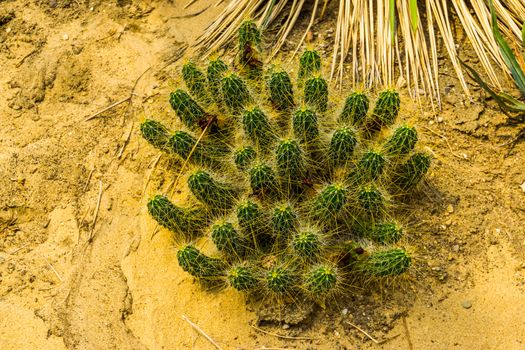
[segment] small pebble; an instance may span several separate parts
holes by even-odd
[[[466,309],[470,309],[472,306],[472,302],[470,300],[466,300],[462,302],[462,307]]]
[[[68,34],[64,34],[62,38],[64,41],[67,41],[69,38]]]
[[[345,315],[349,314],[348,313],[348,309],[346,308],[345,308],[342,310],[342,314]]]
[[[437,119],[437,120],[439,123],[443,122],[443,117],[439,116]]]
[[[285,323],[282,327],[282,329],[286,330],[290,328],[290,325],[286,324]]]

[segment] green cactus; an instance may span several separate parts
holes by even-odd
[[[337,268],[334,266],[326,264],[320,264],[313,267],[307,271],[304,277],[304,289],[310,293],[315,299],[321,298],[321,299],[333,293],[337,290],[338,282],[339,278]]]
[[[374,180],[380,177],[385,167],[386,163],[386,158],[381,152],[371,149],[364,152],[359,161],[357,165],[357,169],[360,179],[369,180]]]
[[[391,248],[393,249],[384,250],[373,253],[360,263],[360,270],[367,274],[377,277],[396,276],[405,272],[412,264],[412,259],[405,249],[399,248]]]
[[[244,170],[248,168],[253,162],[256,158],[257,154],[254,148],[250,146],[244,146],[234,151],[234,162],[239,169]]]
[[[156,121],[146,120],[141,125],[142,136],[155,147],[169,154],[176,154],[189,163],[176,170],[186,177],[190,196],[179,199],[191,204],[173,204],[165,197],[159,195],[148,202],[148,212],[162,225],[173,231],[177,246],[196,240],[204,231],[210,234],[202,239],[213,243],[221,257],[206,256],[193,246],[183,246],[177,254],[180,266],[194,276],[226,283],[236,290],[254,294],[254,301],[264,297],[289,303],[299,300],[324,302],[345,287],[343,273],[357,283],[376,278],[387,278],[405,273],[413,259],[407,250],[393,246],[404,241],[404,229],[396,220],[397,214],[409,215],[410,205],[399,206],[412,198],[404,194],[419,183],[429,170],[431,159],[429,155],[416,151],[417,135],[415,128],[404,124],[392,130],[400,108],[399,94],[392,89],[381,92],[372,113],[368,113],[369,106],[374,105],[363,92],[353,92],[344,99],[339,95],[328,98],[328,83],[321,77],[321,59],[316,51],[310,50],[301,55],[298,80],[279,68],[265,66],[265,82],[261,71],[260,32],[253,22],[245,22],[239,38],[240,52],[235,56],[232,68],[219,59],[211,61],[207,70],[207,86],[203,86],[203,76],[193,64],[183,66],[183,76],[191,95],[179,89],[170,95],[170,101],[179,118],[192,130],[172,132]],[[215,104],[207,114],[200,106],[205,93]],[[195,130],[214,122],[208,133]],[[297,89],[305,90],[301,101]],[[156,188],[164,187],[160,181]]]
[[[271,220],[273,231],[279,236],[283,235],[287,236],[296,229],[298,222],[298,215],[291,205],[287,204],[279,205],[273,209]]]
[[[219,278],[225,274],[225,265],[222,260],[215,258],[208,257],[192,245],[186,245],[177,252],[177,257],[179,265],[185,271],[191,274],[192,276],[200,278]]]
[[[321,239],[319,233],[313,230],[305,230],[299,232],[293,236],[292,241],[292,248],[294,253],[302,259],[313,261],[317,261],[321,251]]]
[[[403,125],[398,127],[384,145],[384,149],[387,154],[392,155],[405,155],[414,149],[418,139],[417,132],[415,128],[407,125]]]
[[[403,234],[403,228],[399,225],[393,222],[381,222],[372,227],[370,231],[369,235],[371,239],[378,243],[385,244],[394,244],[398,242],[402,238]]]
[[[407,191],[415,187],[427,173],[431,164],[431,158],[428,154],[421,152],[417,152],[408,158],[405,162],[398,165],[394,171],[392,180],[393,184],[403,191]]]
[[[261,42],[261,32],[253,20],[246,20],[241,25],[239,29],[239,62],[243,68],[247,69],[248,78],[259,78],[262,72],[262,64],[259,51]]]
[[[370,215],[375,218],[379,217],[384,210],[386,206],[386,202],[383,194],[375,185],[371,184],[372,185],[365,185],[360,187],[358,193],[358,202],[362,210],[366,213]]]
[[[143,137],[145,139],[153,146],[158,149],[162,150],[166,150],[167,145],[171,136],[167,128],[159,122],[149,119],[145,119],[140,126],[140,130]]]
[[[277,266],[268,271],[264,280],[265,285],[268,291],[273,294],[280,296],[287,294],[292,294],[296,286],[296,277],[291,269],[287,267],[283,266]]]
[[[184,91],[180,89],[175,90],[177,91],[171,93],[169,102],[172,108],[176,113],[180,120],[189,128],[195,128],[199,126],[202,122],[206,120],[206,114],[204,110]]]
[[[250,180],[250,184],[253,191],[257,193],[265,193],[270,194],[274,192],[278,187],[276,178],[274,170],[267,164],[263,163],[259,163],[252,167],[249,172]]]
[[[206,104],[209,102],[209,98],[207,90],[207,83],[205,74],[198,69],[194,62],[188,62],[182,66],[182,76],[185,83],[190,93],[194,96],[200,101]]]
[[[296,185],[299,184],[304,177],[306,168],[305,160],[303,155],[303,151],[299,145],[298,142],[292,139],[283,139],[278,145],[276,152],[277,171],[281,179],[284,184]]]
[[[231,268],[227,273],[227,278],[229,282],[232,287],[239,291],[244,292],[250,291],[256,288],[258,284],[258,280],[255,272],[253,268],[243,265],[239,265]]]
[[[268,86],[270,94],[270,99],[274,106],[279,110],[288,110],[294,108],[294,99],[292,83],[290,77],[288,73],[284,71],[272,72],[268,81]]]
[[[248,88],[245,82],[237,75],[233,73],[228,73],[222,78],[221,83],[221,90],[224,103],[231,113],[238,113],[242,111],[244,107],[252,101]]]
[[[337,166],[343,166],[347,164],[353,158],[353,154],[358,142],[357,138],[356,133],[351,127],[344,126],[335,130],[333,134],[330,142],[329,151],[329,159],[331,163]]]
[[[221,85],[222,79],[228,70],[228,66],[219,58],[210,61],[207,70],[207,77],[210,94],[214,101],[217,105],[221,105],[223,102]]]
[[[393,125],[398,115],[400,107],[400,100],[399,93],[393,89],[387,89],[389,90],[382,91],[379,96],[373,111],[372,116],[369,122],[369,129],[374,131],[379,130],[383,127]]]
[[[197,140],[192,136],[186,132],[182,131],[176,131],[173,135],[169,140],[167,149],[174,153],[178,155],[184,160],[189,158],[192,161],[197,164],[211,164],[213,160],[209,157],[212,156],[212,152],[207,149],[201,142],[197,144]]]
[[[355,126],[360,126],[364,121],[368,112],[369,106],[369,99],[367,95],[362,92],[353,92],[346,98],[344,106],[339,119],[341,122],[348,123]]]
[[[227,222],[223,219],[221,219],[213,225],[211,231],[211,238],[213,242],[219,251],[223,252],[226,256],[236,258],[240,258],[244,253],[244,243],[242,238],[238,232],[234,227],[232,223]]]
[[[328,105],[328,84],[326,80],[321,77],[313,77],[305,81],[304,92],[304,100],[307,105],[311,106],[319,112],[326,112]]]
[[[298,75],[299,80],[310,78],[314,74],[318,74],[321,70],[321,57],[316,50],[307,50],[303,52],[300,58],[299,72]]]
[[[275,135],[269,120],[265,114],[261,109],[257,107],[253,107],[245,110],[242,116],[242,123],[245,134],[257,145],[261,148],[265,149],[268,145],[272,143],[275,138]]]
[[[206,223],[205,214],[203,210],[197,209],[182,208],[174,205],[167,197],[160,195],[158,195],[148,201],[147,208],[149,213],[159,224],[175,233],[177,241],[181,237],[185,240],[190,240],[198,235]]]
[[[210,174],[202,170],[198,170],[188,177],[188,186],[191,192],[196,198],[207,206],[212,212],[219,211],[224,211],[229,209],[235,204],[236,194],[232,187],[214,180]]]
[[[339,183],[335,183],[327,186],[320,192],[314,200],[313,210],[315,215],[319,218],[321,222],[332,219],[337,217],[344,207],[347,202],[348,190],[343,184]]]
[[[308,144],[318,139],[319,133],[318,119],[316,113],[308,107],[301,107],[293,113],[292,122],[294,136],[302,143]]]
[[[236,212],[239,225],[245,230],[250,232],[258,229],[262,226],[263,215],[259,205],[251,200],[245,200],[247,201],[240,202],[237,206]]]
[[[241,25],[239,29],[239,53],[245,50],[247,46],[254,47],[259,47],[261,43],[261,33],[254,21],[250,20],[245,20]]]

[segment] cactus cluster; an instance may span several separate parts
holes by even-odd
[[[354,281],[393,277],[403,274],[412,264],[412,256],[404,245],[406,229],[395,219],[396,204],[415,188],[429,170],[431,157],[419,149],[416,127],[399,122],[400,96],[394,89],[383,90],[374,102],[363,91],[352,91],[341,105],[329,96],[329,85],[322,75],[320,54],[314,50],[307,50],[300,56],[297,78],[276,65],[266,68],[261,63],[261,33],[252,21],[242,24],[239,34],[239,51],[232,68],[219,58],[209,61],[206,71],[191,62],[184,65],[182,75],[189,93],[179,89],[171,94],[169,101],[179,121],[179,130],[172,132],[157,121],[147,120],[141,124],[142,136],[153,146],[188,163],[185,177],[193,205],[174,203],[160,194],[149,201],[148,212],[159,224],[172,231],[179,245],[177,256],[180,266],[195,278],[219,280],[240,292],[261,293],[279,298],[300,294],[313,300],[323,300],[344,291],[350,275]],[[212,114],[228,122],[203,131],[202,124]],[[197,248],[204,238],[213,242],[217,252],[207,255]]]

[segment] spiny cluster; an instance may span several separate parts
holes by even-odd
[[[245,292],[262,292],[278,297],[304,295],[320,301],[343,290],[349,277],[379,278],[403,274],[412,264],[411,254],[401,245],[405,230],[393,217],[396,201],[418,184],[430,168],[431,156],[417,150],[418,134],[413,126],[396,123],[400,107],[399,94],[391,88],[380,93],[371,112],[369,96],[360,91],[353,91],[340,106],[329,98],[329,87],[321,72],[321,57],[316,50],[306,50],[300,58],[296,85],[290,73],[276,65],[264,68],[259,49],[261,35],[254,23],[247,20],[239,31],[239,51],[232,69],[219,58],[210,61],[205,71],[201,70],[193,63],[186,63],[181,70],[188,92],[180,89],[170,94],[169,103],[184,126],[173,133],[157,121],[145,120],[141,126],[142,135],[151,145],[190,164],[185,178],[191,195],[190,203],[172,203],[165,195],[157,195],[148,202],[148,211],[159,224],[172,231],[179,246],[177,257],[181,268],[199,279],[221,280],[237,290]],[[196,247],[196,239],[205,235],[213,242],[217,252],[210,257]]]

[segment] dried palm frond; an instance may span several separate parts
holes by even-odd
[[[337,83],[342,81],[345,72],[349,68],[354,84],[360,83],[365,86],[380,85],[392,85],[401,77],[408,83],[410,93],[414,96],[426,93],[439,104],[438,50],[441,45],[445,48],[465,94],[470,96],[458,55],[459,43],[462,37],[467,37],[491,84],[499,90],[501,82],[496,67],[500,67],[510,74],[492,32],[491,15],[487,0],[419,0],[339,0],[331,70],[331,80]],[[279,19],[281,23],[275,36],[271,58],[277,54],[300,17],[309,14],[308,26],[297,47],[301,46],[316,19],[321,18],[329,0],[230,0],[218,18],[210,24],[193,45],[207,55],[227,45],[232,39],[241,22],[248,17],[254,19],[258,25],[266,28]],[[521,0],[492,0],[502,34],[509,38],[511,45],[516,46],[521,42],[521,24],[525,19],[525,2]],[[461,28],[462,33],[456,33],[456,24]],[[351,58],[350,67],[345,64]]]
[[[525,97],[525,73],[524,71],[525,65],[520,64],[520,56],[511,49],[506,41],[501,34],[496,18],[495,8],[493,4],[493,0],[489,0],[489,4],[491,9],[491,19],[493,35],[498,45],[504,61],[511,74],[513,80],[520,93],[522,98]],[[474,69],[462,61],[460,62],[467,70],[478,84],[491,95],[504,111],[519,113],[525,113],[525,102],[521,101],[513,96],[505,92],[496,93],[488,84],[483,81],[475,69]],[[523,40],[525,42],[525,24],[524,22],[521,32]],[[525,43],[523,43],[524,49],[525,47]]]

